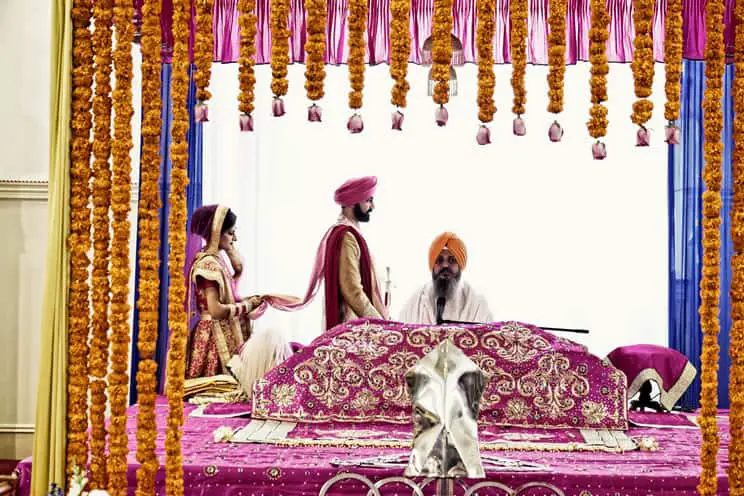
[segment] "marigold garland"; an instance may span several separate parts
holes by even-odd
[[[109,274],[110,242],[111,172],[109,166],[111,151],[111,113],[112,109],[111,92],[113,0],[96,1],[94,8],[95,28],[93,38],[96,72],[95,96],[93,103],[94,125],[93,197],[94,251],[92,279],[92,297],[93,311],[91,348],[89,358],[90,375],[92,376],[90,404],[91,439],[90,489],[103,489],[107,488],[106,423],[107,396],[106,391],[106,378],[108,370],[108,347],[110,284]]]
[[[348,44],[349,50],[348,63],[349,77],[351,88],[349,95],[349,105],[351,109],[357,110],[362,107],[363,99],[364,78],[365,68],[365,56],[366,52],[365,39],[367,15],[367,0],[349,0],[348,26]]]
[[[731,362],[729,387],[730,407],[730,432],[728,473],[730,494],[735,496],[744,494],[744,2],[738,2],[735,7],[735,72],[732,88],[732,95],[734,111],[732,168],[733,200],[731,212],[731,233],[734,251],[731,261],[732,276],[730,293],[731,303],[731,322],[729,355]]]
[[[305,86],[307,97],[313,101],[319,101],[324,95],[325,63],[325,51],[326,45],[325,34],[327,18],[326,5],[325,0],[307,0],[305,4],[307,9],[307,37],[305,45],[306,56]]]
[[[667,8],[665,30],[665,90],[666,94],[665,117],[670,123],[678,119],[680,110],[681,81],[683,50],[683,9],[682,0],[667,0]]]
[[[633,111],[631,117],[632,122],[642,127],[650,120],[653,109],[653,102],[647,98],[651,96],[654,73],[654,60],[652,32],[655,4],[654,0],[633,0],[633,19],[635,32],[633,60],[631,64],[634,80],[635,94],[638,99],[633,104]]]
[[[411,38],[409,26],[410,6],[410,0],[390,0],[390,11],[391,15],[390,24],[390,74],[394,82],[391,92],[391,103],[400,108],[405,108],[407,104],[407,96],[410,86],[406,78],[411,47]]]
[[[89,182],[91,175],[90,159],[91,153],[92,97],[94,52],[89,27],[92,16],[92,5],[90,0],[75,0],[71,12],[73,23],[72,87],[70,190],[70,234],[68,240],[70,252],[70,280],[68,310],[69,314],[67,409],[66,475],[71,478],[74,465],[88,465],[88,390],[89,386],[87,358],[89,354],[88,339],[90,321],[89,250],[91,246],[91,212],[89,204],[91,193]]]
[[[610,18],[606,8],[605,0],[592,0],[591,7],[590,52],[591,74],[590,82],[592,106],[590,110],[590,119],[587,123],[589,134],[596,139],[605,136],[608,124],[607,115],[608,109],[601,103],[607,100],[607,75],[609,71],[608,59],[606,53],[606,43],[609,36],[608,30]]]
[[[433,102],[443,105],[449,102],[449,81],[452,56],[451,33],[453,25],[452,4],[452,0],[434,0],[434,8],[432,24],[432,62],[431,77],[436,82],[433,93]]]
[[[257,18],[255,14],[255,0],[240,0],[238,5],[239,11],[240,39],[239,78],[240,93],[238,98],[239,102],[239,109],[241,113],[249,115],[254,111],[255,90],[255,83],[256,83],[254,66],[255,62],[254,57],[256,49],[255,46],[255,39],[257,28]]]
[[[549,100],[548,111],[555,114],[561,113],[563,109],[565,66],[566,38],[566,26],[567,0],[551,0],[549,3],[549,16],[548,20],[549,26],[549,47],[548,52],[549,72],[547,77],[549,88]]]
[[[168,309],[170,334],[170,342],[167,361],[167,398],[169,407],[166,436],[166,494],[170,496],[182,496],[184,492],[183,463],[181,449],[182,428],[184,418],[183,399],[185,368],[185,353],[187,334],[187,314],[183,304],[186,299],[186,288],[184,276],[187,212],[186,202],[188,147],[186,137],[189,127],[188,93],[189,89],[189,35],[190,5],[189,0],[174,0],[173,24],[174,36],[173,69],[171,79],[171,94],[173,113],[170,151],[172,164],[169,203],[169,243],[170,249],[168,262],[169,274],[169,298]]]
[[[528,15],[528,0],[512,0],[510,4],[509,17],[510,15],[510,42],[512,69],[511,83],[514,93],[512,112],[518,116],[520,116],[525,113],[526,96],[525,79],[527,59]]]
[[[196,98],[198,102],[203,103],[207,101],[211,98],[211,94],[208,89],[211,75],[211,67],[213,60],[213,23],[212,16],[213,0],[199,0],[195,2],[196,4],[196,30],[194,44],[194,61],[195,65],[194,78],[196,89]]]
[[[716,460],[719,444],[718,426],[716,421],[718,397],[717,393],[719,352],[718,335],[720,327],[719,316],[720,278],[720,243],[722,164],[723,145],[722,140],[723,118],[722,108],[723,84],[725,65],[724,34],[724,0],[708,0],[706,7],[707,40],[706,45],[706,87],[703,100],[704,148],[705,163],[703,173],[706,190],[703,194],[703,234],[702,238],[703,254],[700,287],[700,324],[703,335],[701,378],[701,412],[699,420],[702,435],[701,458],[701,474],[697,492],[703,496],[714,496],[717,492],[717,481]]]
[[[157,364],[154,360],[158,326],[159,275],[158,271],[160,239],[159,213],[161,205],[159,192],[161,111],[160,81],[161,61],[160,47],[161,43],[160,0],[145,0],[142,10],[142,106],[143,118],[141,132],[142,141],[141,158],[140,194],[138,206],[139,270],[139,298],[137,302],[139,313],[139,333],[137,345],[141,356],[136,377],[139,408],[137,419],[137,459],[140,463],[137,473],[137,496],[149,496],[155,493],[154,482],[159,463],[155,453],[157,430],[155,412]]]
[[[134,37],[134,6],[130,0],[115,0],[114,21],[116,32],[116,44],[113,57],[117,77],[113,94],[114,118],[114,139],[112,143],[112,165],[113,179],[111,201],[113,215],[111,255],[111,336],[111,368],[108,380],[111,414],[109,434],[108,491],[111,496],[126,496],[128,484],[127,471],[128,438],[126,428],[129,384],[128,361],[130,344],[129,301],[130,259],[129,254],[131,194],[131,164],[130,151],[133,146],[131,122],[134,114],[132,99],[132,85],[133,65],[131,47]]]
[[[272,91],[275,97],[280,97],[286,95],[288,90],[287,69],[289,62],[289,37],[288,20],[290,4],[288,0],[271,0],[270,16],[272,47],[271,67],[272,69],[272,81],[271,85]]]
[[[494,95],[495,81],[493,46],[493,41],[495,30],[495,0],[477,0],[477,32],[476,37],[478,61],[478,94],[477,98],[479,109],[479,120],[483,123],[491,122],[496,111],[493,95]]]

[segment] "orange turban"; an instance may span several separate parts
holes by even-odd
[[[461,269],[465,269],[467,262],[467,250],[462,240],[455,234],[451,232],[446,232],[439,235],[432,243],[429,250],[429,264],[430,270],[433,270],[436,261],[441,251],[445,248],[452,253]]]

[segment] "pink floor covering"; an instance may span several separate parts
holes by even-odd
[[[374,448],[285,447],[261,444],[214,443],[212,432],[223,424],[235,428],[246,424],[249,419],[187,418],[184,428],[183,442],[186,495],[223,495],[244,496],[317,494],[325,481],[344,470],[332,466],[329,462],[332,458],[353,459],[406,451]],[[550,472],[493,472],[486,468],[488,480],[498,481],[512,488],[534,481],[547,482],[560,488],[568,496],[695,495],[699,474],[700,433],[697,429],[641,428],[632,427],[628,433],[631,437],[652,436],[659,442],[660,452],[635,451],[623,453],[507,451],[488,453],[502,457],[541,463],[550,467]],[[719,452],[719,494],[729,494],[726,476],[728,436],[728,416],[722,415],[719,419],[721,434],[721,448]],[[135,457],[136,406],[129,408],[128,428],[130,449],[129,494],[134,495],[137,464]],[[158,453],[162,467],[165,461],[164,446],[164,427],[168,407],[161,397],[155,409],[161,431],[158,440]],[[30,490],[31,458],[18,464],[19,495],[26,496]],[[386,477],[403,475],[403,469],[357,469],[352,470],[375,481]],[[367,495],[361,484],[335,485],[334,495]],[[646,414],[637,418],[645,425],[663,425],[668,415]],[[401,486],[389,486],[382,494],[412,494]],[[165,495],[163,483],[164,473],[162,468],[157,477],[157,495]],[[549,494],[545,489],[539,489],[520,493],[525,496]],[[504,494],[491,489],[478,494]],[[187,404],[186,415],[195,407]]]

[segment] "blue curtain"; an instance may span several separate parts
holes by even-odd
[[[159,393],[163,392],[165,385],[166,362],[169,330],[168,323],[168,287],[169,283],[168,264],[168,218],[169,212],[167,199],[170,191],[170,174],[171,168],[170,153],[170,129],[173,116],[170,95],[170,86],[172,69],[171,65],[163,63],[161,71],[162,124],[160,142],[161,169],[159,186],[162,205],[160,212],[160,234],[161,246],[159,256],[160,262],[159,271],[160,279],[158,336],[155,358],[158,364],[157,380]],[[203,129],[202,124],[194,122],[194,107],[196,103],[196,89],[193,77],[193,64],[190,68],[190,84],[188,102],[190,124],[187,136],[189,150],[187,199],[188,219],[193,211],[202,204],[202,147]],[[136,344],[139,332],[138,323],[138,310],[135,305],[132,341],[132,359],[130,377],[130,405],[137,402],[136,384],[136,373],[140,359]],[[139,297],[139,270],[137,265],[135,280],[135,302]],[[139,239],[137,245],[137,261],[139,258]]]
[[[699,287],[702,258],[701,229],[704,154],[703,145],[703,115],[702,104],[705,85],[705,62],[686,60],[683,66],[680,125],[682,132],[682,145],[669,148],[669,199],[670,225],[669,262],[670,266],[669,289],[669,346],[683,352],[698,370],[698,377],[680,401],[683,406],[699,407],[700,385],[699,375],[701,360],[702,336],[699,323],[698,310],[700,304]],[[723,139],[724,143],[723,168],[721,247],[721,284],[720,313],[721,331],[719,341],[721,347],[719,374],[719,407],[729,408],[728,379],[730,360],[728,355],[729,333],[731,324],[729,294],[731,276],[730,263],[732,248],[730,237],[730,212],[732,197],[731,167],[733,115],[731,88],[734,71],[732,65],[726,65],[723,108],[724,120]]]

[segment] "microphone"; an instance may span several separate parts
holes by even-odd
[[[441,296],[437,298],[436,303],[437,311],[436,309],[437,316],[436,314],[437,325],[441,325],[443,321],[443,315],[444,307],[446,302],[445,297]]]

